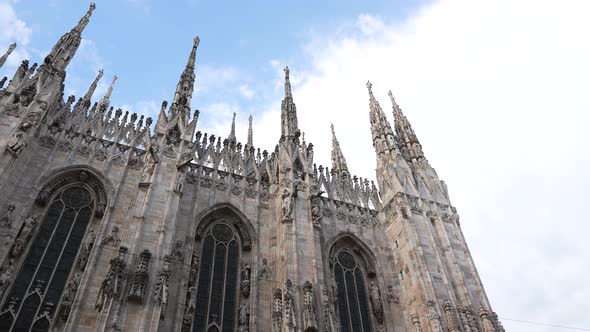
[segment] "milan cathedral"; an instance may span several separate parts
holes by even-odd
[[[199,37],[195,38],[170,103],[163,101],[157,121],[113,107],[110,99],[117,77],[113,77],[105,96],[93,96],[103,72],[99,71],[83,97],[64,96],[65,71],[80,45],[81,36],[96,7],[93,3],[72,30],[63,35],[39,66],[24,60],[9,81],[5,76],[0,85],[0,331],[206,331],[333,332],[337,331],[454,332],[496,332],[505,331],[489,302],[464,237],[456,209],[451,204],[446,186],[426,159],[415,132],[390,91],[393,128],[368,84],[368,117],[375,151],[377,183],[350,174],[333,126],[331,168],[314,165],[314,147],[302,138],[287,67],[281,108],[281,136],[271,152],[255,148],[251,118],[246,144],[237,141],[234,123],[227,137],[197,131],[199,111],[191,112]],[[0,59],[2,66],[16,46],[12,44]]]

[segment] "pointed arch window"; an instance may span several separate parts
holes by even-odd
[[[239,258],[240,254],[238,234],[234,228],[223,222],[218,222],[209,227],[205,232],[203,237],[200,262],[198,273],[194,303],[194,314],[192,332],[210,332],[214,331],[223,332],[235,331],[237,323],[236,317],[237,313]]]
[[[88,225],[96,207],[95,200],[88,187],[82,184],[74,184],[63,188],[54,195],[44,214],[36,235],[30,242],[29,249],[8,294],[4,299],[0,316],[0,331],[48,331],[53,322],[59,307],[60,300],[73,266]]]
[[[371,332],[369,310],[367,292],[364,275],[358,260],[355,255],[347,250],[340,250],[335,256],[333,269],[337,290],[338,308],[341,332]]]

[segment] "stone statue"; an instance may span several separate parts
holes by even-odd
[[[383,323],[383,308],[380,291],[374,281],[371,281],[370,286],[370,300],[372,305],[373,311],[374,314],[378,322],[381,324]]]
[[[27,145],[27,144],[23,138],[23,137],[22,133],[18,132],[9,140],[8,141],[7,146],[7,150],[13,154],[14,156],[18,156]]]
[[[80,281],[80,277],[79,273],[75,273],[69,281],[66,287],[62,296],[61,306],[59,314],[63,321],[67,321],[72,307],[72,303],[74,299],[78,289]]]
[[[95,241],[96,236],[94,232],[95,231],[91,229],[84,239],[84,243],[83,243],[81,252],[77,262],[78,266],[81,271],[84,271],[86,265],[91,251]]]
[[[159,270],[158,274],[154,288],[154,297],[156,304],[162,307],[161,309],[160,318],[162,321],[165,317],[165,313],[169,294],[168,289],[168,284],[171,273],[169,266],[171,259],[170,255],[164,258],[164,266]]]
[[[16,257],[20,255],[24,250],[28,242],[31,238],[37,226],[36,217],[30,216],[24,222],[20,232],[15,241],[13,247],[11,251],[11,256]]]
[[[239,313],[238,318],[239,326],[238,331],[241,332],[248,332],[249,330],[249,324],[250,312],[249,305],[245,303],[242,303],[239,308]]]
[[[304,309],[303,313],[304,329],[305,332],[318,332],[318,327],[317,318],[315,308],[313,294],[313,287],[310,281],[306,281],[303,285],[303,293],[304,291],[303,297]]]
[[[126,247],[120,247],[118,256],[110,260],[110,268],[102,283],[98,293],[97,300],[95,307],[96,310],[101,311],[108,300],[119,298],[121,294],[123,281],[125,280],[126,268],[125,257],[128,250]]]
[[[200,258],[199,258],[197,249],[194,249],[192,257],[192,261],[189,273],[189,286],[193,286],[196,285],[197,280],[197,276],[200,262]]]
[[[111,234],[103,238],[101,242],[101,245],[105,246],[106,245],[111,245],[115,247],[119,246],[121,242],[119,235],[119,228],[118,226],[114,226],[111,232]]]
[[[139,261],[137,265],[136,269],[131,277],[131,282],[129,288],[129,293],[127,299],[138,303],[143,303],[146,289],[149,281],[149,272],[148,274],[149,262],[152,255],[149,250],[146,249],[141,252]]]
[[[15,271],[14,263],[14,259],[10,259],[7,265],[0,268],[0,298],[4,297],[4,292],[12,281]]]
[[[181,241],[176,241],[174,248],[171,253],[171,256],[175,258],[178,262],[182,262],[184,261],[183,242]]]
[[[290,279],[287,279],[285,284],[284,301],[284,318],[285,330],[288,332],[297,331],[296,321],[295,302],[293,291],[293,285]]]
[[[291,191],[287,188],[284,188],[282,195],[282,204],[281,208],[282,214],[282,222],[288,222],[293,220],[293,215],[292,217],[293,209],[293,200]]]
[[[311,210],[312,222],[314,226],[319,227],[321,226],[321,221],[322,217],[321,210],[319,204],[319,198],[317,197],[313,197],[311,201]]]
[[[250,294],[250,277],[251,269],[249,265],[250,264],[244,263],[241,273],[241,282],[240,286],[242,294],[245,298],[248,298]]]
[[[443,332],[442,324],[441,321],[440,316],[436,310],[435,303],[434,301],[429,301],[425,304],[428,308],[428,316],[430,323],[431,330],[434,332]]]
[[[15,205],[13,204],[9,204],[7,207],[7,211],[5,215],[0,219],[0,227],[5,228],[10,228],[12,225],[13,220],[12,217],[12,212],[14,211],[15,207]]]
[[[282,302],[282,290],[279,288],[275,288],[273,292],[273,296],[272,319],[272,327],[271,332],[282,332],[282,311],[283,307]]]
[[[324,317],[324,326],[325,332],[334,332],[338,331],[337,326],[339,325],[336,321],[334,312],[332,308],[332,304],[327,289],[324,289],[322,293],[322,302]]]
[[[258,278],[261,279],[266,280],[270,280],[272,277],[273,272],[271,267],[268,263],[268,262],[267,258],[262,258],[262,265],[258,273]]]

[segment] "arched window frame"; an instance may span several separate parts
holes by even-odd
[[[355,260],[358,268],[362,276],[363,286],[362,291],[364,291],[367,320],[369,325],[367,330],[365,327],[362,332],[375,331],[380,324],[375,319],[370,298],[370,291],[369,287],[371,282],[377,283],[375,264],[375,257],[369,247],[361,241],[358,237],[351,233],[345,233],[337,236],[328,243],[328,248],[329,274],[331,282],[328,288],[332,290],[332,295],[335,300],[335,306],[334,311],[336,315],[336,320],[340,325],[341,321],[341,315],[339,306],[338,293],[337,279],[335,271],[336,266],[339,265],[338,259],[338,255],[343,252],[350,254]],[[352,328],[347,330],[352,332]],[[342,331],[348,331],[343,328]]]
[[[205,322],[203,331],[237,331],[240,323],[238,315],[240,304],[250,302],[248,289],[247,295],[241,287],[243,281],[242,277],[244,265],[252,266],[252,259],[251,252],[252,244],[255,239],[255,234],[252,226],[246,216],[242,214],[239,210],[229,203],[221,203],[213,206],[200,214],[195,232],[194,252],[191,262],[191,270],[194,268],[195,260],[198,261],[198,269],[193,281],[189,275],[186,300],[184,312],[185,312],[182,331],[202,331],[195,326],[196,310],[207,310],[207,316],[209,312],[210,300],[205,305],[206,308],[195,308],[195,296],[199,291],[199,284],[203,270],[203,252],[206,240],[213,228],[217,225],[225,225],[231,228],[234,233],[234,237],[237,244],[237,277],[235,287],[234,306],[232,310],[233,316],[233,321],[232,326],[227,326],[223,325],[222,329],[216,330],[214,325],[209,325],[209,317],[206,317],[207,322]],[[191,300],[191,292],[196,293]],[[251,282],[253,277],[251,275],[249,282]],[[227,278],[226,274],[223,278]]]
[[[39,331],[57,328],[65,323],[64,319],[60,317],[63,297],[68,283],[74,275],[78,274],[77,278],[78,285],[84,270],[78,269],[77,264],[86,236],[91,229],[96,230],[106,209],[107,201],[104,178],[92,169],[85,167],[70,166],[47,175],[41,179],[39,189],[33,189],[37,194],[26,216],[37,216],[37,225],[26,244],[24,250],[16,257],[6,257],[7,261],[12,259],[15,269],[14,275],[11,282],[6,288],[0,302],[0,319],[3,319],[5,314],[13,313],[12,325],[9,330],[14,329],[24,302],[34,291],[35,279],[40,266],[46,258],[48,248],[56,238],[56,230],[64,218],[63,213],[69,209],[76,209],[75,219],[71,223],[67,236],[53,265],[51,275],[48,280],[50,284],[44,285],[36,312],[28,329],[32,331]],[[56,220],[49,237],[29,282],[22,299],[15,303],[11,299],[15,284],[15,280],[19,279],[33,247],[39,239],[44,224],[53,204],[63,200],[62,194],[71,188],[83,188],[90,196],[89,203],[77,208],[63,206],[60,215]],[[51,307],[47,306],[50,289],[57,277],[56,272],[65,257],[69,241],[74,241],[72,236],[76,236],[79,240],[76,247],[70,248],[76,250],[71,259],[71,263],[65,279],[59,278],[65,282],[59,293],[52,295],[58,299]],[[82,233],[78,234],[73,234],[80,212],[86,208],[90,209],[88,217]]]

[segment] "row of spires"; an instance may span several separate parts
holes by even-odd
[[[372,83],[366,82],[369,94],[370,121],[374,147],[378,156],[382,154],[391,154],[401,149],[407,152],[407,159],[411,160],[423,158],[420,144],[409,122],[396,102],[390,90],[389,94],[392,104],[395,123],[395,134],[372,91]],[[164,102],[158,121],[158,125],[167,130],[175,129],[183,132],[185,138],[192,139],[198,115],[198,109],[190,123],[190,108],[195,79],[195,69],[196,55],[200,40],[198,36],[193,39],[193,45],[185,67],[179,79],[174,96],[167,115],[163,112],[168,103]],[[73,57],[80,43],[82,33],[97,5],[92,2],[86,13],[70,31],[62,36],[45,59],[43,66],[48,66],[59,72],[63,72]],[[298,127],[296,106],[294,102],[290,80],[290,71],[287,65],[284,70],[285,74],[284,95],[281,105],[281,137],[286,139],[298,140],[301,133]],[[334,126],[331,124],[332,138],[332,163],[335,170],[348,173],[348,167],[335,133]],[[102,68],[86,93],[75,105],[74,112],[83,107],[86,112],[90,107],[90,101],[103,74]],[[99,108],[106,109],[110,103],[110,98],[117,78],[115,74],[106,93],[98,103]],[[247,141],[247,145],[253,147],[252,115],[250,115]],[[13,42],[9,47],[5,54],[0,57],[0,68],[4,63],[16,46]],[[235,127],[235,112],[232,119],[231,130],[228,138],[230,142],[236,142]],[[27,72],[35,70],[36,64],[32,67],[20,71]]]

